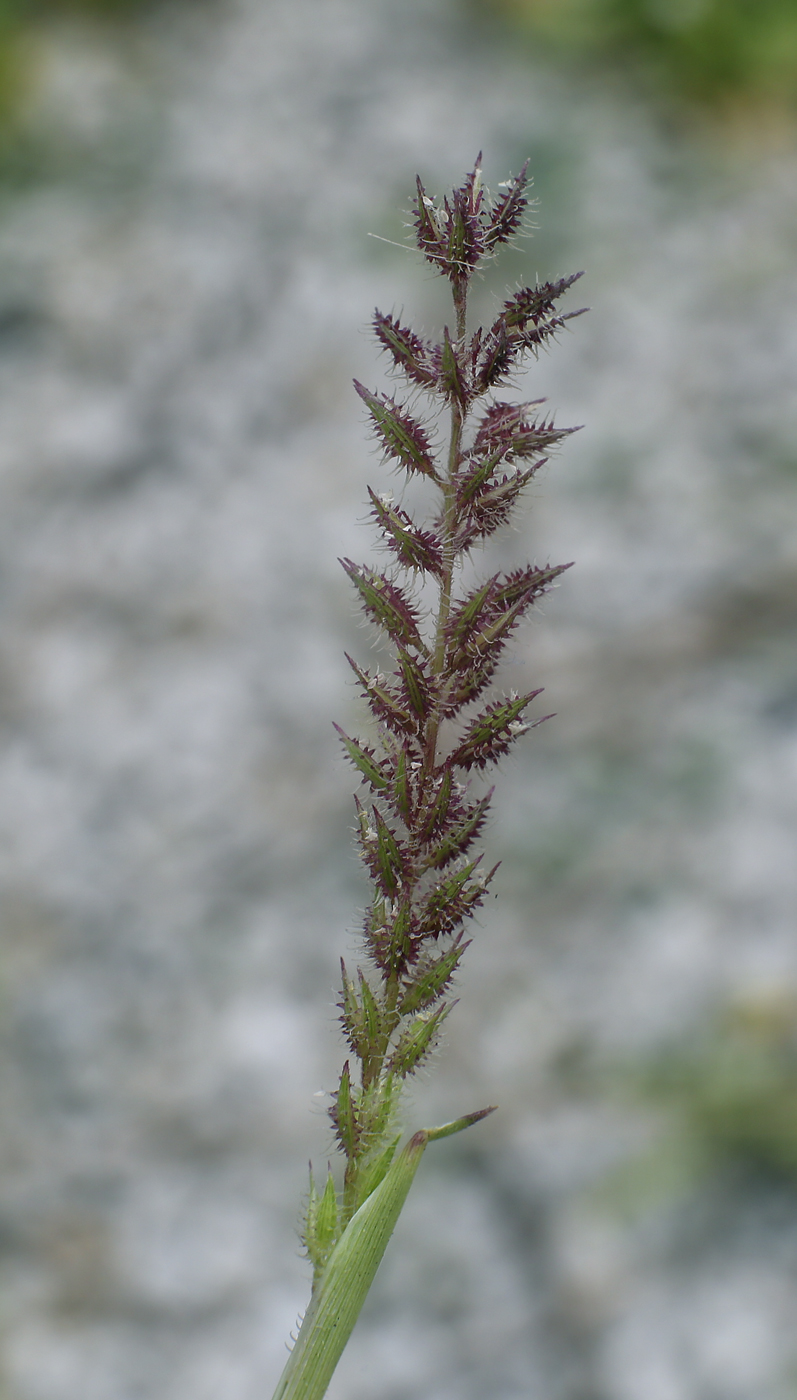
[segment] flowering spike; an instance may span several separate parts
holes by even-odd
[[[463,664],[470,670],[476,658],[483,658],[488,662],[496,662],[512,631],[523,614],[533,601],[533,593],[521,597],[511,606],[504,611],[485,619],[479,629],[475,628],[467,637],[464,645],[451,659],[452,666],[458,670]]]
[[[463,646],[469,634],[487,606],[496,588],[496,580],[490,578],[460,603],[454,605],[449,617],[446,630],[449,641],[457,648]]]
[[[520,568],[469,586],[461,580],[469,551],[511,519],[522,490],[571,429],[558,429],[536,402],[496,401],[491,395],[579,312],[561,313],[557,303],[576,277],[524,287],[505,301],[492,325],[468,332],[467,301],[472,276],[520,229],[527,202],[528,165],[504,184],[495,201],[482,183],[481,155],[460,186],[440,201],[429,196],[419,177],[413,215],[416,243],[423,256],[451,285],[454,318],[437,343],[428,342],[391,315],[374,312],[373,335],[412,389],[423,389],[433,402],[427,419],[385,393],[373,393],[355,381],[382,451],[433,499],[423,515],[369,488],[371,516],[393,559],[390,574],[342,559],[367,618],[381,628],[392,657],[387,677],[348,658],[367,703],[375,731],[365,743],[336,728],[349,760],[370,789],[367,807],[355,796],[358,841],[371,886],[362,934],[368,966],[352,977],[341,963],[340,1019],[350,1051],[329,1111],[346,1164],[341,1201],[329,1176],[321,1196],[311,1178],[305,1236],[315,1272],[313,1300],[276,1400],[320,1400],[340,1351],[342,1331],[348,1335],[427,1142],[477,1122],[487,1110],[417,1134],[396,1154],[395,1110],[402,1083],[427,1057],[452,1006],[445,998],[466,947],[464,926],[482,904],[498,865],[485,872],[474,847],[487,821],[492,792],[471,793],[471,776],[497,762],[529,727],[525,712],[537,692],[491,700],[473,719],[462,713],[491,683],[504,647],[524,614],[568,565]],[[445,453],[436,454],[437,421],[445,409],[451,426]],[[321,1344],[336,1351],[332,1363],[317,1358]]]
[[[341,959],[342,998],[339,1004],[341,1011],[341,1021],[347,1039],[353,1052],[362,1058],[365,1047],[364,1042],[364,1024],[361,1007],[358,1000],[355,987],[348,975],[344,960]]]
[[[448,719],[457,716],[464,706],[477,699],[492,681],[500,658],[495,655],[481,656],[472,664],[461,663],[461,657],[456,658],[456,674],[447,690],[442,712]]]
[[[526,566],[463,589],[460,573],[468,552],[510,520],[521,493],[550,453],[572,430],[558,428],[537,401],[494,400],[490,395],[576,313],[561,313],[557,303],[577,278],[566,277],[524,288],[508,297],[491,326],[467,332],[467,295],[474,272],[521,228],[529,184],[527,164],[491,198],[482,182],[481,154],[461,184],[441,200],[430,197],[418,176],[413,212],[416,246],[451,286],[455,320],[435,345],[391,315],[374,312],[373,335],[409,384],[430,394],[436,411],[426,421],[397,400],[355,382],[385,456],[422,482],[437,500],[426,519],[369,487],[371,516],[394,561],[395,575],[342,559],[367,617],[380,626],[392,651],[392,673],[370,672],[348,657],[376,726],[376,738],[366,743],[337,730],[347,755],[371,792],[367,809],[355,798],[360,850],[374,887],[363,928],[365,948],[380,981],[343,972],[342,1019],[349,1043],[361,1066],[359,1089],[345,1070],[332,1115],[348,1156],[345,1218],[349,1218],[381,1132],[387,1133],[394,1082],[411,1073],[432,1044],[446,1010],[438,1003],[463,955],[463,924],[480,905],[497,866],[485,874],[471,853],[486,824],[492,793],[468,796],[469,776],[494,764],[531,725],[524,714],[535,694],[492,700],[472,719],[462,714],[490,685],[507,642],[530,607],[567,566]],[[439,409],[448,407],[451,427],[447,452],[437,458],[433,445]],[[426,615],[409,587],[417,578],[425,599],[437,592]]]
[[[319,1198],[315,1184],[311,1167],[308,1201],[305,1216],[303,1238],[307,1253],[317,1271],[323,1270],[337,1241],[339,1223],[337,1193],[333,1176],[329,1169],[324,1191]]]
[[[427,195],[419,176],[416,182],[417,196],[414,202],[416,241],[421,252],[440,272],[451,280],[457,294],[461,292],[493,243],[498,239],[498,228],[495,224],[496,215],[501,220],[500,210],[505,200],[500,201],[497,210],[485,203],[480,154],[472,171],[466,176],[462,186],[452,191],[450,200],[446,196],[441,207]]]
[[[376,1158],[366,1163],[363,1168],[359,1185],[357,1205],[361,1205],[382,1182],[390,1166],[400,1139],[400,1135],[396,1135],[379,1154]]]
[[[366,912],[363,930],[363,940],[370,956],[381,973],[386,974],[389,958],[388,917],[388,902],[378,893]]]
[[[475,457],[471,458],[457,480],[457,503],[460,508],[460,512],[487,490],[494,472],[496,463],[500,458],[500,453],[483,458]]]
[[[552,312],[556,302],[582,274],[572,276],[522,289],[505,303],[498,316],[475,349],[474,380],[476,392],[480,393],[504,383],[518,367],[525,353],[530,350],[535,353],[570,320],[582,314],[585,308],[557,315]]]
[[[480,151],[477,157],[473,170],[466,175],[462,188],[462,192],[466,197],[469,209],[477,215],[481,208],[484,196],[481,165],[484,152]]]
[[[572,567],[572,561],[565,564],[541,568],[534,566],[516,570],[505,576],[504,584],[500,584],[496,581],[495,602],[500,605],[511,605],[523,597],[529,598],[531,602],[549,590],[554,581],[564,572]]]
[[[400,977],[405,973],[409,963],[417,958],[417,948],[413,947],[414,913],[410,900],[405,899],[399,902],[393,916],[390,932],[390,964],[391,976]]]
[[[315,1267],[316,1261],[314,1250],[315,1230],[319,1200],[311,1164],[309,1174],[309,1192],[304,1221],[303,1240],[309,1256]]]
[[[468,271],[477,265],[485,250],[484,234],[477,213],[472,206],[472,202],[467,189],[454,191],[450,210],[446,200],[446,207],[448,211],[448,241],[447,258],[452,270],[461,278],[467,275]]]

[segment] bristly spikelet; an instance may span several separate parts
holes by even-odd
[[[420,252],[451,285],[455,322],[433,343],[378,309],[372,323],[376,340],[408,387],[407,402],[354,383],[385,459],[407,478],[420,478],[431,495],[428,519],[417,521],[406,507],[369,489],[371,517],[392,560],[390,573],[341,559],[367,618],[380,629],[392,653],[393,667],[386,676],[348,658],[370,711],[374,731],[366,742],[336,729],[365,795],[355,800],[360,853],[373,888],[362,931],[369,968],[351,977],[342,963],[341,1021],[350,1052],[329,1112],[347,1166],[341,1203],[312,1187],[307,1221],[308,1249],[318,1268],[354,1213],[384,1176],[395,1148],[394,1115],[400,1084],[428,1057],[453,1003],[446,998],[466,947],[464,927],[483,902],[498,866],[486,871],[474,849],[487,821],[493,791],[471,792],[469,782],[504,756],[520,736],[543,719],[526,716],[539,691],[492,698],[473,714],[493,680],[510,637],[534,603],[570,565],[522,567],[463,589],[459,574],[470,551],[510,520],[526,485],[572,429],[556,427],[539,400],[515,402],[495,397],[496,391],[581,311],[559,312],[557,303],[581,274],[523,288],[505,301],[492,325],[467,334],[467,289],[477,269],[520,230],[527,205],[527,164],[492,200],[482,184],[481,156],[462,184],[440,202],[429,196],[419,177],[414,205],[415,241]],[[435,421],[444,407],[450,415],[449,440],[444,454],[435,452]],[[419,576],[437,596],[430,617],[425,616],[412,589]],[[418,416],[419,389],[433,401],[428,420]]]
[[[400,405],[386,395],[373,395],[354,379],[355,389],[366,404],[372,419],[376,436],[381,443],[386,457],[392,459],[409,474],[415,472],[438,480],[430,440],[425,429]]]
[[[373,319],[373,327],[376,338],[391,355],[397,368],[403,372],[410,381],[423,387],[432,387],[436,382],[436,373],[432,356],[432,348],[412,331],[404,327],[391,315],[384,315],[377,310]]]

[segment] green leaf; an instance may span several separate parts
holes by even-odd
[[[469,1114],[441,1127],[416,1132],[398,1155],[394,1156],[383,1178],[351,1218],[324,1267],[315,1278],[312,1296],[295,1344],[272,1400],[323,1400],[333,1374],[357,1320],[405,1202],[427,1144],[460,1131],[488,1116],[492,1107]]]
[[[383,1180],[394,1156],[400,1137],[396,1136],[373,1161],[368,1164],[364,1164],[359,1173],[357,1187],[357,1209],[361,1205]]]

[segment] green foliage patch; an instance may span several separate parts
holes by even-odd
[[[782,1177],[797,1187],[797,1009],[788,998],[762,997],[732,1006],[723,1013],[700,1042],[663,1056],[643,1073],[641,1087],[645,1096],[675,1112],[708,1163],[736,1161],[752,1168]]]
[[[21,107],[32,86],[36,84],[35,38],[43,27],[67,20],[114,24],[133,19],[157,7],[163,0],[0,0],[0,161],[4,167],[8,162],[8,150],[15,140],[14,128]]]
[[[797,97],[797,6],[793,0],[472,0],[478,8],[493,13],[551,51],[583,55],[615,69],[651,80],[657,87],[709,106],[731,106],[748,103],[762,103],[794,108]]]

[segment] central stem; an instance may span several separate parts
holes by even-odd
[[[454,570],[456,554],[454,538],[457,505],[456,492],[456,480],[459,467],[461,444],[466,412],[455,396],[451,401],[450,432],[446,477],[442,485],[443,506],[442,513],[442,549],[443,565],[431,671],[433,680],[438,680],[444,675],[446,659],[446,629],[451,607]],[[437,742],[441,718],[441,699],[439,695],[427,724],[424,766],[426,774],[431,774],[435,767]],[[456,318],[457,344],[464,340],[466,329],[467,299],[467,279],[463,277],[453,282],[453,295]]]

